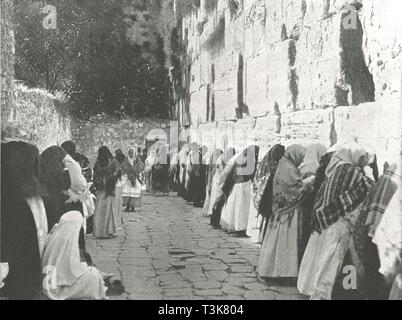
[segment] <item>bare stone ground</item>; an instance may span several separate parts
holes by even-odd
[[[306,299],[299,294],[295,286],[267,283],[258,277],[256,271],[260,246],[250,243],[249,239],[228,235],[225,231],[213,229],[209,225],[209,218],[201,217],[201,209],[195,208],[177,196],[155,197],[144,195],[142,201],[142,208],[134,213],[123,213],[124,225],[117,238],[105,240],[95,240],[92,235],[87,237],[87,248],[98,268],[103,271],[117,274],[113,279],[121,279],[125,288],[125,293],[111,298],[121,300],[163,299],[168,300],[181,299],[185,300],[226,299],[251,299],[255,300],[294,299]]]

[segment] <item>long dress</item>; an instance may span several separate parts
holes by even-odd
[[[58,225],[51,232],[44,254],[42,262],[42,266],[45,276],[43,282],[43,291],[48,298],[55,300],[78,299],[102,299],[106,297],[106,287],[104,286],[103,277],[97,268],[88,266],[86,262],[81,262],[78,244],[78,238],[83,219],[81,213],[77,211],[69,211],[62,216]]]
[[[118,181],[121,175],[121,170],[118,162],[114,159],[110,159],[109,164],[105,167],[101,167],[98,162],[95,164],[94,173],[94,178],[97,190],[97,198],[94,219],[93,233],[96,238],[109,238],[116,235],[118,226],[118,220],[121,215],[122,206],[121,193],[118,189],[116,191],[116,184],[118,188]]]
[[[298,290],[312,299],[328,300],[332,298],[333,291],[352,239],[353,228],[359,215],[361,206],[373,183],[364,174],[363,170],[359,168],[356,160],[366,152],[354,146],[347,146],[334,153],[326,170],[327,175],[315,198],[313,213],[313,231],[308,242],[307,247],[300,266],[300,271],[297,286]]]
[[[250,193],[251,193],[251,199],[250,203],[248,223],[246,232],[252,243],[262,243],[265,234],[267,223],[267,219],[272,213],[272,179],[278,162],[282,157],[286,148],[278,143],[269,150],[257,167],[256,174],[253,181]]]
[[[230,231],[245,231],[247,228],[251,196],[250,191],[252,182],[250,181],[235,183],[228,199],[225,205],[222,210],[222,214],[220,222],[222,229]]]
[[[250,146],[240,153],[239,153],[236,159],[231,179],[228,179],[226,185],[222,189],[230,189],[228,198],[222,210],[221,220],[220,223],[222,228],[230,232],[245,232],[247,228],[249,213],[251,196],[250,191],[251,191],[252,179],[254,178],[258,156],[258,147],[254,146]],[[251,151],[252,148],[256,148],[255,150]]]
[[[188,153],[188,149],[184,147],[180,150],[179,155],[179,160],[178,158],[179,164],[179,179],[178,194],[179,196],[184,198],[185,196],[185,190],[186,170],[186,164]]]
[[[224,168],[224,162],[223,160],[224,156],[223,154],[219,156],[219,157],[214,165],[214,169],[209,171],[212,178],[209,183],[210,187],[209,196],[208,202],[206,199],[204,206],[203,213],[204,216],[211,216],[213,211],[213,207],[216,200],[219,194],[219,182],[223,172]]]
[[[144,170],[144,166],[142,162],[139,158],[133,159],[135,158],[126,157],[121,165],[123,173],[121,181],[122,187],[122,196],[129,198],[140,198],[141,196],[142,185],[139,179],[139,174]],[[140,164],[137,163],[141,161]]]
[[[309,185],[304,183],[301,178],[300,172],[297,168],[303,160],[305,149],[296,145],[287,148],[284,157],[279,161],[278,166],[273,179],[273,214],[270,219],[264,240],[262,244],[258,268],[258,272],[261,277],[276,278],[295,278],[298,274],[299,265],[300,239],[304,231],[301,224],[303,212],[302,204],[306,195],[309,191]]]
[[[40,262],[44,245],[45,238],[48,230],[46,216],[42,199],[38,197],[23,201],[10,201],[10,198],[6,197],[1,200],[1,261],[8,262],[9,271],[8,275],[4,280],[4,286],[0,292],[0,297],[5,297],[9,299],[28,300],[37,298],[39,293],[41,281],[41,269]]]
[[[153,166],[152,165],[151,176],[151,187],[152,193],[159,192],[164,194],[168,193],[169,181],[169,164],[164,162],[167,160],[164,160],[162,156],[157,156],[156,160]]]
[[[152,184],[152,168],[156,160],[155,150],[152,150],[150,154],[145,161],[144,173],[145,179],[146,188],[146,192],[151,192]]]

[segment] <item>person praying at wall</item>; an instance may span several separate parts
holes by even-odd
[[[329,300],[333,297],[333,291],[343,263],[349,248],[353,227],[360,212],[362,203],[374,183],[364,174],[363,167],[367,165],[369,157],[367,151],[360,145],[355,142],[348,142],[334,152],[325,171],[326,176],[315,197],[314,202],[312,221],[312,232],[300,266],[300,271],[297,286],[301,293],[307,295],[312,299]]]
[[[116,236],[117,229],[120,224],[119,218],[121,217],[122,204],[121,195],[116,193],[116,186],[122,175],[122,170],[117,160],[115,160],[111,152],[106,146],[101,146],[98,151],[98,155],[94,169],[94,182],[97,192],[97,198],[94,219],[93,235],[97,238],[110,238]]]
[[[272,215],[272,184],[277,165],[279,161],[285,153],[285,147],[279,144],[276,144],[268,151],[257,168],[255,177],[254,178],[251,190],[251,196],[249,216],[247,228],[247,235],[250,236],[250,241],[254,243],[262,243],[266,230],[269,217]]]
[[[236,153],[234,148],[227,148],[225,152],[218,158],[217,163],[217,169],[214,177],[216,184],[216,188],[213,190],[211,190],[211,197],[210,201],[212,206],[211,213],[210,225],[215,228],[220,228],[220,225],[222,210],[227,200],[228,194],[223,191],[221,187],[227,175],[231,173],[232,166],[235,159],[235,155]]]
[[[302,163],[306,153],[306,148],[299,145],[292,145],[286,148],[284,155],[279,161],[273,180],[272,214],[269,220],[265,236],[262,244],[258,268],[258,273],[261,277],[268,278],[295,278],[298,276],[299,264],[299,252],[302,250],[300,242],[302,238],[304,230],[302,229],[303,215],[303,201],[312,189],[310,181],[303,181],[301,173],[298,168]]]
[[[249,214],[250,202],[251,197],[250,192],[256,169],[258,159],[259,147],[255,145],[251,145],[235,156],[236,158],[233,164],[230,172],[222,182],[221,180],[221,188],[227,196],[227,200],[222,210],[222,214],[220,223],[221,228],[229,232],[235,232],[241,235],[246,235]]]
[[[215,200],[216,190],[218,186],[219,180],[219,174],[215,175],[217,170],[223,170],[222,166],[218,166],[218,159],[222,164],[222,157],[221,157],[223,153],[221,149],[215,148],[211,155],[209,159],[208,166],[206,172],[206,179],[207,183],[206,192],[206,198],[203,209],[202,214],[204,216],[211,216],[213,204]]]

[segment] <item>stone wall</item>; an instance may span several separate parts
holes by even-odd
[[[98,148],[104,145],[109,147],[114,155],[115,150],[121,148],[125,154],[132,147],[138,146],[143,147],[147,147],[146,140],[153,141],[158,138],[160,143],[168,143],[174,140],[170,135],[177,138],[177,130],[173,124],[167,120],[150,119],[132,120],[119,120],[105,115],[93,116],[89,121],[81,121],[75,120],[72,124],[72,130],[73,140],[76,144],[78,152],[85,154],[93,165],[96,159]]]
[[[0,59],[1,67],[1,123],[2,127],[6,124],[8,117],[10,105],[13,105],[13,98],[14,58],[14,38],[11,13],[12,0],[2,0],[1,3],[0,13],[1,43]]]
[[[15,85],[14,92],[14,105],[9,110],[9,120],[17,122],[29,141],[34,144],[42,151],[46,148],[52,145],[60,145],[62,142],[71,138],[71,122],[70,117],[67,112],[68,105],[64,98],[53,95],[44,90],[29,88],[23,85]]]
[[[190,106],[191,126],[184,130],[190,139],[211,147],[229,145],[239,149],[250,143],[258,143],[262,148],[262,156],[273,143],[280,142],[287,146],[293,143],[306,144],[319,141],[328,146],[352,136],[376,149],[381,163],[390,157],[399,158],[401,135],[400,115],[402,42],[400,38],[401,24],[397,14],[402,11],[402,2],[398,0],[369,0],[359,1],[335,0],[219,0],[216,9],[207,15],[203,9],[205,1],[201,0],[201,8],[182,20],[184,42],[188,42],[187,54],[191,63]],[[211,105],[215,105],[215,121],[211,121]],[[222,27],[222,18],[224,29],[221,37],[217,37],[216,30]],[[197,26],[201,21],[204,26],[201,32]]]

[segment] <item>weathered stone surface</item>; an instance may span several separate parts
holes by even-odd
[[[334,113],[334,120],[335,128],[338,138],[338,142],[353,137],[357,137],[360,142],[368,146],[376,152],[380,172],[382,172],[382,167],[385,161],[394,162],[400,157],[401,143],[401,127],[402,113],[398,98],[392,99],[383,99],[378,102],[362,104],[358,106],[348,107],[336,107]]]
[[[14,101],[14,83],[13,85],[14,77],[14,46],[15,42],[12,21],[12,7],[13,1],[9,0],[2,1],[1,12],[1,62],[1,113],[1,125],[2,127],[7,123],[11,107],[12,108]]]
[[[327,108],[329,109],[307,110],[284,114],[281,117],[281,130],[279,134],[280,140],[284,145],[287,145],[297,143],[304,145],[309,143],[320,142],[326,146],[330,145],[337,140],[333,128],[333,108]]]
[[[401,31],[400,12],[402,12],[402,2],[397,0],[375,1],[377,0],[365,0],[359,15],[361,19],[364,31],[363,36],[363,50],[367,66],[372,74],[375,85],[375,93],[376,99],[386,96],[393,96],[399,98],[401,97],[401,84],[402,66],[401,62],[402,46],[402,40],[400,36]]]
[[[281,0],[277,1],[247,0],[237,14],[233,16],[228,7],[225,12],[225,44],[215,51],[201,46],[195,56],[199,55],[204,58],[194,60],[195,74],[208,72],[209,78],[202,76],[202,83],[207,82],[212,85],[215,98],[216,127],[200,132],[199,127],[193,126],[191,137],[204,142],[209,148],[231,146],[239,150],[248,144],[255,143],[260,144],[262,156],[275,143],[280,142],[284,144],[320,142],[327,146],[336,142],[344,133],[335,130],[332,107],[364,104],[384,96],[400,97],[401,66],[399,57],[401,52],[401,42],[394,30],[400,30],[399,20],[395,17],[402,4],[396,0],[378,3],[374,0],[362,1],[343,0],[329,1],[316,0],[306,1]],[[205,40],[217,25],[218,15],[199,11],[197,19],[208,20],[200,37]],[[242,126],[240,117],[256,119],[253,126]],[[192,29],[194,14],[186,20],[184,28]],[[200,61],[209,61],[205,71],[198,72]],[[194,117],[200,112],[204,114],[205,106],[197,106]],[[239,71],[240,56],[244,59],[244,72]],[[239,113],[239,98],[243,97],[243,111]],[[197,35],[193,36],[191,50],[195,50]],[[349,119],[344,119],[345,127],[353,127],[353,121],[349,123]],[[382,140],[388,139],[384,133],[378,133]],[[378,144],[374,138],[368,138],[372,144]],[[305,114],[296,111],[311,110]],[[364,4],[361,9],[357,2]],[[239,91],[241,83],[244,91]],[[364,132],[362,138],[366,140]]]
[[[103,115],[93,117],[87,121],[72,121],[72,133],[73,139],[77,146],[77,151],[85,154],[93,165],[96,159],[98,146],[106,145],[113,151],[120,148],[125,152],[130,148],[136,145],[144,147],[146,138],[153,141],[155,137],[159,138],[160,143],[167,143],[170,139],[170,122],[167,120],[144,119],[140,120],[119,120]]]
[[[363,32],[356,12],[356,26],[352,27],[345,25],[344,19],[349,14],[337,13],[325,19],[311,25],[311,28],[304,28],[300,34],[299,39],[296,43],[295,71],[298,79],[297,109],[310,109],[316,107],[322,108],[328,106],[351,105],[374,100],[374,89],[372,77],[365,63],[361,45]]]
[[[22,130],[26,132],[26,137],[28,141],[34,144],[42,151],[52,145],[59,145],[66,140],[71,139],[71,120],[67,112],[68,105],[66,101],[57,97],[46,91],[41,89],[32,89],[22,85],[16,85],[14,88],[14,105],[9,110],[9,120],[17,122]]]

